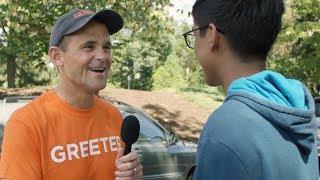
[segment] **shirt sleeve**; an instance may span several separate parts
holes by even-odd
[[[210,178],[210,179],[221,180],[247,179],[250,179],[242,163],[233,151],[224,144],[215,140],[208,138],[204,138],[199,144],[197,155],[195,176],[194,180],[204,180]]]
[[[34,180],[41,180],[41,171],[40,158],[39,151],[35,144],[34,132],[33,132],[23,123],[22,123],[13,117],[8,122],[4,132],[4,137],[2,147],[3,152],[2,153],[0,164],[0,179],[5,178],[12,180],[23,180],[27,179]]]

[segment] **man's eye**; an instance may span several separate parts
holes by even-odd
[[[111,49],[111,46],[107,45],[102,47],[104,48],[102,49],[109,50]]]
[[[85,48],[92,49],[95,47],[92,45],[87,45],[89,46],[85,46]]]

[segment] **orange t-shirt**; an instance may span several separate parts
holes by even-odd
[[[94,104],[92,108],[88,109],[78,109],[71,106],[57,96],[54,90],[50,90],[28,104],[14,113],[9,120],[5,129],[3,144],[3,151],[0,166],[0,178],[9,178],[9,180],[111,180],[115,180],[115,164],[118,148],[123,146],[123,142],[119,139],[122,120],[121,114],[116,108],[97,97],[94,98]]]

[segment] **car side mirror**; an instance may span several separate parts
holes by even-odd
[[[179,140],[179,136],[174,132],[170,132],[169,143],[171,145],[176,144]]]

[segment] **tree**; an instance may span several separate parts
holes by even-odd
[[[160,66],[155,72],[152,77],[153,79],[153,89],[160,89],[172,87],[175,88],[183,88],[188,86],[186,79],[184,75],[184,71],[183,67],[179,64],[180,58],[173,53],[168,56],[168,57],[163,66]]]
[[[5,63],[6,67],[8,87],[15,87],[16,83],[19,85],[25,85],[29,83],[36,84],[44,84],[48,82],[47,78],[41,79],[39,72],[45,71],[45,62],[40,60],[43,56],[47,45],[43,39],[47,39],[48,35],[45,25],[43,22],[43,13],[38,14],[41,11],[46,12],[46,10],[42,8],[38,9],[39,2],[29,3],[26,1],[21,1],[18,3],[8,3],[0,5],[1,14],[0,21],[2,31],[1,36],[1,47],[0,51],[1,63]]]
[[[187,47],[184,39],[182,35],[185,32],[189,31],[191,28],[191,26],[185,23],[178,25],[177,23],[172,26],[178,27],[174,34],[170,39],[172,46],[172,50],[170,54],[167,58],[163,66],[160,66],[155,72],[153,76],[153,88],[157,89],[169,87],[181,88],[186,87],[200,87],[205,85],[204,81],[204,77],[202,69],[197,61],[193,50]]]
[[[287,0],[287,12],[284,19],[284,26],[282,31],[279,36],[278,41],[270,57],[270,61],[269,65],[271,69],[274,69],[288,76],[295,77],[304,82],[311,91],[314,96],[318,96],[320,89],[320,38],[320,5],[319,0]]]
[[[162,2],[162,5],[151,3],[152,1],[148,2],[154,5],[148,8],[148,4],[140,7],[134,7],[137,9],[143,9],[143,14],[141,10],[131,11],[128,12],[132,13],[124,17],[136,17],[139,11],[141,16],[136,20],[128,19],[127,22],[128,22],[127,26],[131,26],[131,28],[127,28],[116,36],[118,38],[114,50],[113,56],[114,61],[112,69],[110,81],[123,87],[127,87],[127,77],[129,76],[131,80],[131,88],[136,89],[150,90],[152,87],[152,75],[157,67],[163,64],[164,61],[171,51],[171,44],[169,40],[172,32],[172,28],[170,25],[171,19],[167,17],[168,15],[165,10],[164,5],[167,5],[170,1]],[[131,6],[137,6],[137,4],[132,1]],[[149,13],[149,17],[145,15]]]

